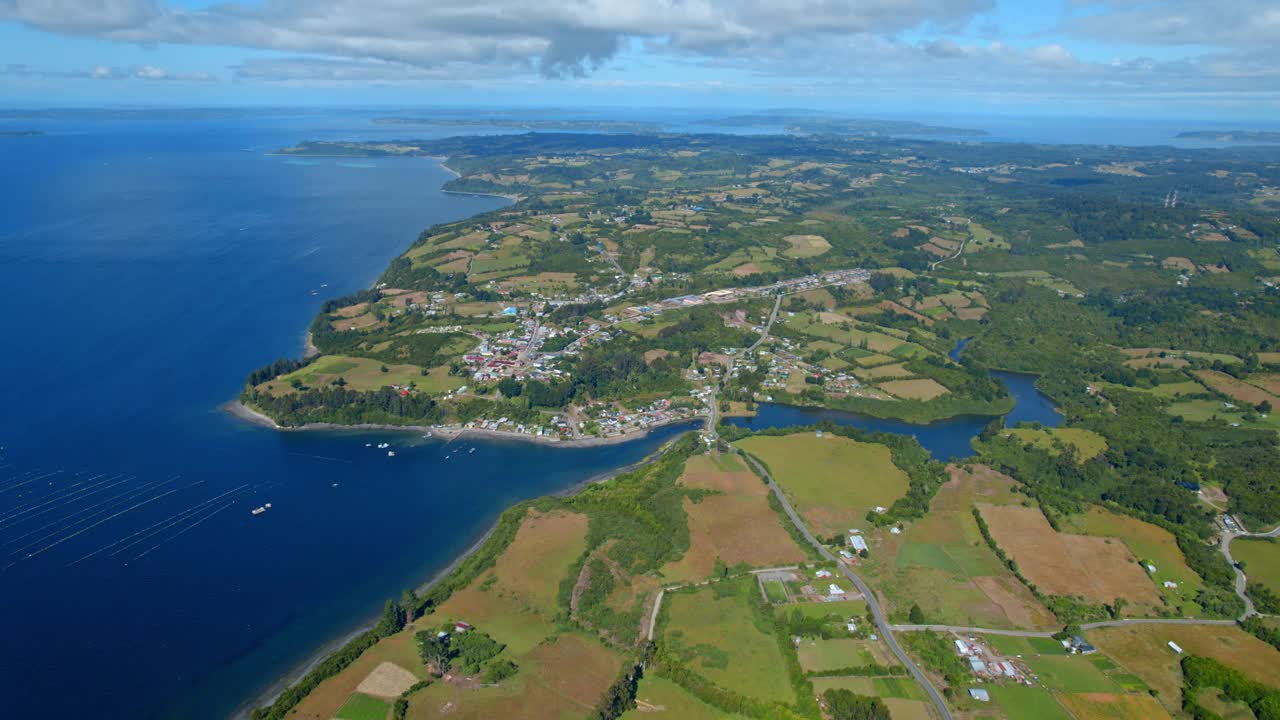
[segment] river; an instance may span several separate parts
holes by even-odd
[[[936,458],[943,460],[951,458],[967,458],[973,454],[972,441],[992,419],[985,416],[960,416],[926,424],[912,424],[904,421],[878,418],[869,415],[827,409],[786,405],[775,403],[760,403],[755,416],[727,418],[726,423],[753,430],[813,424],[826,421],[870,431],[912,436]],[[1016,403],[1014,409],[1003,417],[1006,425],[1012,426],[1020,422],[1036,422],[1049,427],[1061,425],[1062,417],[1050,399],[1034,387],[1036,376],[1002,371],[992,371],[991,375],[1005,384]],[[964,338],[949,354],[953,360],[958,359],[970,340]]]

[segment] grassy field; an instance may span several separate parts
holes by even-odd
[[[776,481],[789,496],[811,529],[820,534],[828,535],[864,525],[866,513],[875,506],[888,507],[907,491],[907,475],[893,464],[889,449],[884,446],[830,436],[818,437],[810,433],[776,437],[751,437],[738,442],[739,447],[763,460],[770,469]]]
[[[705,579],[712,571],[717,557],[729,565],[741,563],[762,567],[794,564],[805,561],[806,556],[783,527],[781,518],[767,503],[768,488],[760,478],[745,468],[735,456],[717,454],[695,456],[688,461],[679,482],[686,487],[709,490],[715,493],[695,502],[687,498],[684,503],[689,520],[690,548],[681,559],[665,567],[662,572],[668,580],[680,583]]]
[[[1126,670],[1139,678],[1156,692],[1159,700],[1171,712],[1179,711],[1182,685],[1181,658],[1166,643],[1174,640],[1186,653],[1211,657],[1242,672],[1252,679],[1274,687],[1280,687],[1280,652],[1235,626],[1199,626],[1143,625],[1107,628],[1091,631],[1086,635],[1092,643]]]
[[[1072,720],[1071,715],[1067,713],[1057,701],[1052,693],[1043,687],[1029,687],[1018,685],[987,686],[993,702],[999,706],[1007,720]]]
[[[947,388],[930,378],[920,378],[907,380],[893,380],[881,383],[878,386],[885,391],[899,398],[927,401],[948,393]]]
[[[1275,405],[1280,405],[1280,399],[1261,388],[1230,376],[1225,373],[1209,370],[1203,370],[1195,373],[1198,378],[1206,385],[1215,390],[1224,394],[1241,404],[1251,406],[1259,404],[1265,401]]]
[[[1195,594],[1204,586],[1201,578],[1188,566],[1171,533],[1155,525],[1128,516],[1117,514],[1096,506],[1083,513],[1062,518],[1061,522],[1064,532],[1116,538],[1122,541],[1140,561],[1156,565],[1157,571],[1151,577],[1168,600],[1176,606],[1182,606],[1187,614],[1196,614],[1200,610],[1194,603]],[[1161,585],[1165,581],[1178,583],[1177,589],[1166,589]]]
[[[1244,563],[1249,582],[1262,584],[1280,594],[1280,543],[1272,539],[1252,538],[1241,538],[1234,541],[1231,546],[1232,557],[1239,562]]]
[[[410,630],[385,639],[366,652],[339,674],[323,682],[301,702],[289,717],[304,720],[330,720],[338,715],[339,710],[356,692],[357,687],[382,663],[389,662],[412,673],[421,680],[427,677],[426,669],[420,659]]]
[[[1105,439],[1093,431],[1077,428],[1048,428],[1044,429],[1022,428],[1004,430],[1004,434],[1016,437],[1024,443],[1030,443],[1055,455],[1061,454],[1061,447],[1070,447],[1074,449],[1079,460],[1083,461],[1093,459],[1106,450],[1107,446]]]
[[[427,378],[422,376],[420,367],[408,364],[387,364],[373,359],[336,355],[324,355],[305,367],[272,380],[274,394],[292,392],[291,383],[295,378],[308,387],[323,387],[340,377],[345,381],[350,389],[361,391],[376,390],[384,386],[403,385],[413,382],[425,388]],[[382,372],[381,367],[387,367],[387,372]]]
[[[1039,676],[1040,683],[1044,686],[1061,692],[1070,693],[1120,692],[1121,688],[1085,657],[1078,655],[1046,655],[1025,658],[1025,661],[1032,671]]]
[[[1047,638],[1030,638],[995,635],[984,636],[984,641],[998,652],[1007,655],[1028,657],[1037,655],[1056,656],[1062,656],[1068,653],[1059,641]]]
[[[898,664],[881,642],[848,638],[830,639],[821,639],[805,638],[797,649],[801,666],[806,672],[813,671],[817,672],[871,664],[890,665]]]
[[[412,696],[407,717],[413,720],[444,718],[451,720],[489,720],[493,718],[517,717],[530,720],[557,720],[561,718],[586,716],[613,682],[622,668],[623,656],[590,638],[575,634],[560,634],[539,645],[532,651],[515,660],[520,667],[518,674],[496,686],[486,686],[476,689],[460,687],[448,682],[437,682]]]
[[[671,681],[651,675],[646,675],[640,682],[636,697],[638,707],[621,715],[622,720],[641,720],[648,718],[679,720],[730,720],[746,717],[741,715],[727,713],[701,701]]]
[[[1019,502],[1022,497],[1012,492],[1013,480],[979,464],[971,473],[956,465],[951,468],[951,480],[941,488],[933,501],[928,515],[908,525],[901,535],[877,534],[873,540],[869,560],[862,563],[863,570],[885,598],[888,612],[903,621],[910,606],[919,604],[930,622],[986,627],[1046,629],[1054,625],[1054,618],[997,558],[983,540],[969,508],[976,502],[999,504]]]
[[[1105,538],[1056,532],[1037,507],[979,505],[982,515],[996,541],[1017,563],[1022,573],[1045,594],[1082,596],[1097,602],[1110,602],[1119,597],[1140,604],[1157,604],[1159,597],[1155,585],[1124,543]]]
[[[790,235],[783,238],[790,246],[781,253],[788,257],[805,258],[814,257],[824,254],[830,250],[832,246],[825,238],[817,235]]]
[[[728,690],[762,700],[792,703],[795,699],[787,674],[784,658],[775,636],[759,626],[749,603],[751,594],[759,593],[752,579],[737,581],[733,593],[726,596],[715,588],[706,588],[695,592],[670,594],[665,602],[667,617],[665,639],[674,652],[688,658],[690,668]]]
[[[340,709],[335,716],[337,720],[385,720],[390,710],[390,705],[384,700],[359,693],[354,693]]]
[[[1077,720],[1160,720],[1170,718],[1168,714],[1156,699],[1146,694],[1086,693],[1061,695],[1057,698]]]

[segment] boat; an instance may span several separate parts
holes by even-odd
[[[396,455],[395,451],[388,451],[387,455],[390,457],[394,457]]]
[[[471,453],[474,453],[476,450],[477,449],[473,447],[468,450],[469,454]]]
[[[251,515],[257,516],[266,512],[267,508],[264,506],[260,506],[252,510],[251,511]]]

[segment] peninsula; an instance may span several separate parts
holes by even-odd
[[[1121,706],[1132,717],[1165,717],[1227,702],[1215,687],[1245,687],[1259,707],[1280,688],[1280,563],[1280,453],[1274,407],[1280,400],[1280,223],[1274,215],[1280,156],[1269,151],[954,143],[831,134],[768,136],[537,133],[500,137],[303,143],[285,154],[444,157],[457,174],[446,190],[519,196],[506,208],[426,230],[366,291],[326,301],[309,329],[316,354],[274,362],[249,376],[240,401],[279,428],[345,425],[511,434],[551,442],[616,441],[668,422],[699,424],[643,465],[564,497],[537,498],[508,509],[485,540],[436,583],[388,602],[378,623],[320,662],[252,717],[595,717],[825,718],[853,706],[896,717],[1026,717],[1027,710],[1084,720]],[[916,421],[988,417],[967,458],[935,458],[910,434],[850,428],[854,417]],[[1015,400],[993,370],[1031,373],[1062,413],[1060,425],[1003,421]],[[823,411],[823,422],[740,424],[732,418],[790,405]]]

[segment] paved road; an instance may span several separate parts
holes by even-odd
[[[766,340],[777,317],[784,294],[780,294],[776,297],[774,306],[767,322],[761,334],[753,344],[737,355],[731,357],[723,375],[722,382],[727,382],[731,376],[738,357],[744,358],[756,349],[762,343]],[[709,400],[709,409],[706,428],[707,432],[714,437],[715,430],[718,420],[718,399],[719,385],[717,384],[712,390]]]
[[[965,634],[977,634],[1037,638],[1051,638],[1055,632],[1047,631],[1031,631],[943,625],[912,625],[900,624],[891,626],[894,631],[905,632],[929,630]],[[1085,631],[1107,627],[1162,624],[1162,625],[1235,625],[1236,621],[1230,620],[1164,618],[1130,618],[1082,624],[1081,629]]]
[[[907,655],[893,636],[893,626],[889,625],[874,594],[865,582],[831,554],[811,533],[774,481],[770,473],[747,454],[747,459],[762,476],[792,522],[810,544],[814,546],[823,557],[836,563],[844,576],[855,585],[863,595],[875,621],[878,631],[894,654],[920,685],[926,690],[943,720],[954,720],[944,699],[924,674]]]
[[[1244,572],[1237,567],[1230,551],[1230,543],[1235,539],[1241,537],[1275,537],[1280,536],[1280,526],[1266,533],[1232,532],[1224,530],[1220,540],[1220,550],[1232,568],[1235,573],[1234,591],[1241,598],[1245,605],[1245,610],[1240,619],[1248,618],[1258,613],[1252,601],[1246,593],[1247,585],[1247,578]]]

